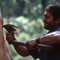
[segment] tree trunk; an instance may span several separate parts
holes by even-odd
[[[0,13],[0,60],[12,60],[11,57],[9,50],[9,47],[7,42],[6,39],[5,33],[4,33],[2,25],[4,25],[2,23],[2,19],[3,21],[1,14],[1,10]]]

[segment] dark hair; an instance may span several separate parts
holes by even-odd
[[[45,10],[46,10],[52,13],[52,15],[54,18],[55,21],[56,19],[60,18],[60,5],[54,4],[50,4],[52,5],[47,6]]]
[[[53,16],[53,20],[55,20],[59,18],[60,18],[60,5],[54,4],[50,4],[52,5],[48,5],[45,10],[51,12],[52,16]],[[60,26],[60,21],[59,24]]]

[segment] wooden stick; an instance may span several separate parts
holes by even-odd
[[[45,45],[40,44],[36,44],[38,45],[34,46],[34,48],[47,50],[50,51],[54,49],[53,47]],[[12,44],[16,44],[21,46],[25,46],[25,43],[24,42],[20,42],[16,40],[14,40],[13,39]]]
[[[38,44],[34,47],[38,48],[50,51],[54,49],[53,47],[45,45],[39,44]]]

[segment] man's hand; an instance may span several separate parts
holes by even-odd
[[[30,49],[35,49],[34,46],[35,46],[39,43],[36,42],[36,38],[34,39],[28,40],[26,43],[26,47]]]
[[[6,35],[7,42],[8,41],[12,41],[14,36],[14,32],[12,32],[12,34],[7,32]]]

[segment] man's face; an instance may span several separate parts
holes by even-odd
[[[52,30],[55,29],[56,25],[57,27],[57,22],[53,20],[53,16],[52,16],[51,12],[45,11],[44,14],[43,23],[44,21],[44,28],[48,30]]]

